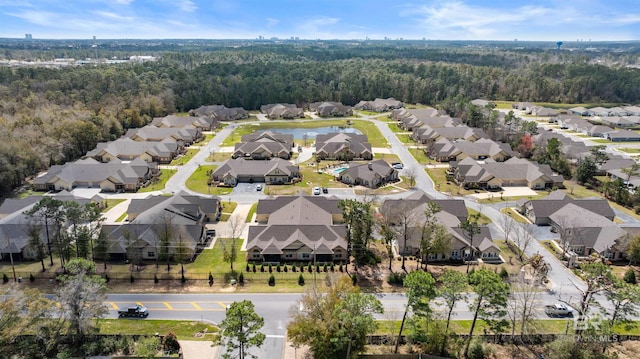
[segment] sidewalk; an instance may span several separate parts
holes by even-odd
[[[200,341],[178,340],[182,350],[182,358],[187,359],[216,359],[218,356],[219,346],[212,347],[212,341]]]

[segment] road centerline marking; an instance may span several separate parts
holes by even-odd
[[[169,310],[173,310],[173,307],[167,302],[163,302],[163,303]]]
[[[198,310],[202,310],[202,309],[197,303],[193,302],[190,303]]]

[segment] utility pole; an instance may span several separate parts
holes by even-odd
[[[316,275],[317,271],[316,260],[316,245],[314,242],[313,256],[313,260],[314,266],[313,264],[314,276],[314,288],[316,285]]]
[[[8,248],[10,259],[12,270],[14,281],[15,282],[17,282],[17,278],[14,264],[11,246],[12,248],[11,240],[9,236],[7,236]]]

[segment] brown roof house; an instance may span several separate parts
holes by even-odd
[[[338,133],[320,134],[316,135],[316,147],[315,156],[323,160],[329,159],[350,160],[360,159],[363,160],[370,160],[374,157],[371,146],[366,135],[361,135],[337,132]]]
[[[116,160],[106,163],[102,163],[90,158],[51,167],[49,171],[35,179],[34,184],[37,190],[44,191],[54,190],[55,191],[66,190],[70,191],[76,187],[89,188],[99,188],[103,191],[108,192],[131,191],[135,192],[155,175],[157,175],[157,167],[155,163],[149,163],[139,158],[129,162],[123,162]]]
[[[610,221],[614,220],[615,213],[610,206],[607,200],[601,199],[573,199],[561,191],[554,191],[544,198],[536,200],[528,200],[523,202],[519,207],[518,211],[526,217],[533,223],[537,225],[551,225],[550,216],[562,208],[570,204],[578,206],[584,210],[592,212],[604,217]]]
[[[263,182],[267,184],[286,184],[294,182],[300,178],[299,167],[290,163],[291,162],[278,158],[274,158],[270,160],[260,160],[230,159],[226,161],[215,170],[212,174],[212,181],[227,186],[234,186],[241,182],[249,183],[258,182]]]
[[[455,160],[459,161],[465,158],[469,157],[475,160],[484,160],[489,159],[500,162],[505,161],[514,155],[508,143],[498,143],[486,138],[482,138],[474,142],[461,140],[459,141],[452,141],[443,137],[433,144],[432,148],[426,148],[425,151],[430,151],[429,156],[440,161],[450,161]]]
[[[440,138],[445,138],[452,141],[457,140],[476,141],[482,138],[487,138],[486,134],[481,129],[464,126],[457,126],[433,128],[428,125],[424,125],[413,130],[412,139],[423,144],[432,144]]]
[[[271,119],[287,119],[304,118],[304,109],[298,107],[294,104],[270,104],[266,105],[261,105],[261,112]]]
[[[148,125],[141,128],[133,129],[128,130],[124,137],[128,137],[136,141],[150,141],[154,142],[173,141],[177,142],[180,147],[185,147],[203,138],[203,135],[201,130],[197,128],[161,128]]]
[[[167,140],[160,142],[147,142],[149,141],[139,142],[127,137],[123,137],[114,141],[98,143],[95,149],[89,152],[84,156],[93,158],[100,162],[110,162],[114,160],[130,161],[134,159],[139,158],[146,162],[169,163],[180,153],[184,151],[184,148],[179,146],[177,142],[172,140]]]
[[[395,109],[404,108],[404,103],[400,101],[393,98],[382,99],[377,97],[374,101],[361,101],[353,107],[357,109],[357,110],[361,110],[377,112],[384,112],[389,111]]]
[[[398,171],[385,161],[383,160],[378,160],[363,164],[351,164],[348,168],[337,175],[337,179],[345,184],[354,185],[359,185],[374,189],[386,184],[390,182],[394,182],[398,180]]]
[[[260,200],[257,207],[256,216],[258,224],[249,227],[247,243],[247,260],[273,263],[290,262],[310,262],[323,263],[344,262],[348,261],[346,235],[346,227],[339,204],[339,199],[334,197],[312,196],[302,194],[295,196],[282,196]]]
[[[504,162],[499,163],[494,161],[488,160],[484,163],[479,163],[469,157],[457,162],[451,162],[449,170],[458,184],[462,185],[467,188],[497,189],[504,186],[526,186],[534,189],[559,188],[563,188],[563,177],[553,173],[548,165],[541,165],[527,160],[514,157]]]
[[[269,159],[274,157],[278,157],[284,159],[289,159],[291,155],[293,144],[293,135],[289,134],[281,134],[269,131],[264,131],[242,136],[241,142],[235,144],[235,149],[231,158],[260,159]]]
[[[409,225],[406,245],[403,240],[399,240],[398,249],[401,254],[420,256],[426,258],[426,254],[421,253],[420,246],[422,234],[421,224],[426,220],[424,214],[428,202],[434,202],[440,206],[441,211],[436,214],[437,221],[446,227],[451,237],[451,252],[445,253],[429,253],[427,258],[431,261],[460,260],[479,257],[488,262],[503,262],[499,254],[499,247],[493,243],[492,237],[488,227],[481,227],[479,234],[474,235],[473,240],[469,238],[461,227],[461,223],[468,218],[468,212],[463,200],[450,199],[435,200],[420,190],[403,199],[385,199],[381,206],[380,214],[384,216],[391,216],[398,227],[400,221],[408,221]]]
[[[316,102],[309,105],[309,110],[316,112],[317,115],[321,117],[337,117],[350,116],[354,113],[350,106],[346,106],[339,102]]]
[[[207,106],[202,106],[198,108],[189,111],[190,116],[203,117],[208,117],[213,119],[217,121],[233,121],[248,118],[250,114],[244,109],[239,107],[233,108],[228,108],[223,105],[209,105]]]
[[[210,131],[216,127],[216,122],[212,118],[208,117],[180,116],[169,115],[164,117],[157,117],[152,120],[151,125],[155,126],[159,128],[186,128],[190,127],[194,128],[198,128],[202,131]]]

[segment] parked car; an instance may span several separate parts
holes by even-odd
[[[327,192],[328,194],[328,188],[326,187],[322,187],[322,193],[326,194]]]
[[[570,307],[565,304],[561,303],[555,303],[557,304],[549,305],[545,305],[545,313],[550,316],[553,317],[561,317],[572,316],[573,314],[573,308]]]
[[[317,187],[317,186],[313,188],[313,194],[316,195],[320,195],[321,189],[320,191],[320,187]]]
[[[392,168],[400,170],[403,169],[403,164],[401,163],[393,163],[392,166]]]
[[[263,187],[262,188],[262,184],[257,184],[256,186],[256,190],[259,191],[261,191]]]

